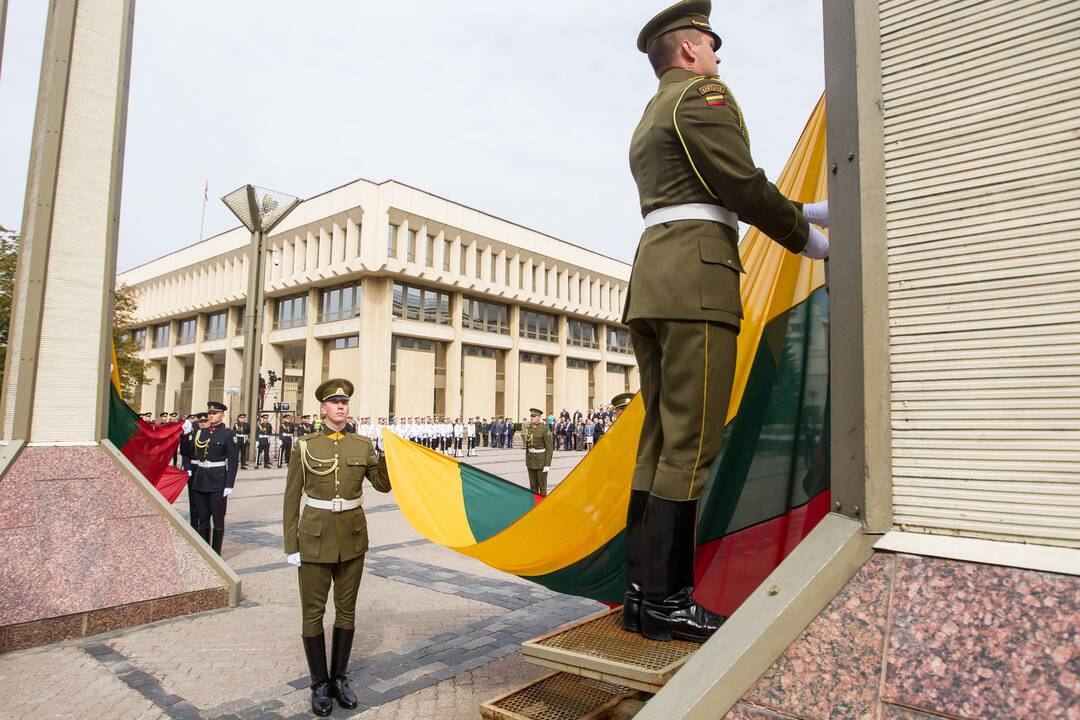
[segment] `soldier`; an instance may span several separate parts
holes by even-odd
[[[631,275],[623,321],[628,326],[641,373],[641,390],[646,414],[639,443],[627,521],[629,587],[623,610],[623,627],[660,641],[674,637],[702,643],[725,621],[692,600],[697,503],[712,464],[721,447],[725,414],[733,380],[737,336],[741,315],[738,221],[751,223],[790,251],[821,259],[828,255],[828,239],[808,224],[807,216],[827,225],[827,204],[807,206],[786,199],[753,163],[743,116],[728,87],[716,76],[720,39],[709,24],[710,0],[683,0],[651,19],[638,35],[637,48],[646,54],[660,83],[656,95],[650,100],[630,144],[630,163],[645,221]]]
[[[263,413],[260,417],[257,427],[256,439],[257,453],[254,464],[257,469],[261,458],[265,469],[270,469],[270,439],[273,434],[273,428],[269,420],[268,414]]]
[[[530,421],[523,428],[523,434],[526,453],[526,466],[529,474],[530,488],[533,492],[542,496],[547,496],[547,476],[553,456],[553,442],[547,423],[542,420],[542,411],[535,408],[530,408]]]
[[[196,506],[192,498],[192,485],[195,468],[193,458],[195,449],[194,441],[200,429],[206,428],[208,424],[206,411],[192,416],[194,421],[189,432],[182,436],[180,444],[183,469],[189,474],[187,483],[189,506],[189,521],[192,527],[198,531],[198,520],[196,512]]]
[[[237,417],[237,419],[232,428],[236,442],[238,446],[238,450],[240,465],[240,469],[247,469],[247,457],[248,441],[250,429],[246,419],[246,414],[241,413]]]
[[[612,410],[612,417],[613,421],[618,418],[625,409],[630,404],[634,397],[634,393],[625,392],[617,395],[611,400]]]
[[[224,404],[212,401],[208,405],[207,420],[194,439],[195,456],[193,461],[194,473],[190,487],[191,504],[197,518],[197,532],[220,556],[224,532],[224,519],[227,507],[227,498],[233,491],[238,465],[238,447],[234,440],[234,432],[222,423],[223,415],[227,408]]]
[[[341,708],[357,708],[357,698],[349,686],[346,672],[354,634],[356,600],[368,543],[366,520],[362,505],[362,484],[365,476],[379,492],[389,492],[391,487],[384,460],[369,438],[343,432],[354,385],[346,379],[330,379],[318,386],[315,393],[325,417],[321,431],[298,438],[298,452],[290,461],[284,497],[283,522],[284,549],[289,563],[298,566],[303,625],[302,638],[312,682],[312,711],[319,716],[327,716],[332,710],[331,698],[336,698]],[[335,611],[330,664],[327,668],[323,616],[331,583],[334,587]],[[301,495],[307,496],[305,511],[300,515]]]
[[[292,444],[295,432],[295,427],[291,420],[291,415],[286,413],[281,416],[278,430],[280,446],[278,461],[278,467],[281,468],[283,460],[287,467],[291,457]]]

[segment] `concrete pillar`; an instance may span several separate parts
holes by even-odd
[[[138,391],[141,395],[140,404],[140,412],[151,412],[155,415],[161,411],[156,408],[156,388],[158,383],[163,382],[163,378],[159,376],[158,363],[154,362],[150,364],[145,376],[147,382],[141,386]]]
[[[353,414],[378,417],[387,415],[389,411],[389,382],[391,346],[392,300],[393,279],[389,277],[368,277],[361,283],[361,322],[358,377],[354,379],[356,390],[353,400]]]
[[[505,415],[510,418],[515,418],[519,416],[519,401],[520,353],[519,349],[520,339],[519,328],[521,307],[515,303],[510,306],[509,318],[511,333],[512,347],[506,354],[504,367],[505,377],[504,399]],[[515,259],[514,265],[518,264]]]
[[[212,356],[201,351],[202,340],[205,335],[207,318],[206,314],[200,314],[197,319],[196,338],[196,348],[192,378],[191,412],[199,412],[205,409],[209,396],[209,385],[213,375],[213,360]]]
[[[346,218],[345,239],[345,259],[348,260],[359,256],[360,252],[360,228],[351,217]]]
[[[454,340],[448,344],[446,360],[446,414],[450,417],[457,417],[462,411],[462,386],[461,382],[462,368],[462,310],[463,294],[457,291],[451,295],[451,326],[454,331]]]
[[[174,354],[179,323],[175,321],[170,321],[169,342],[169,355],[166,360],[166,370],[164,407],[158,410],[158,412],[166,411],[171,412],[177,412],[176,405],[177,392],[180,388],[184,380],[186,362],[182,358],[178,358]]]
[[[602,323],[597,323],[599,346],[601,357],[595,382],[596,392],[596,402],[600,405],[606,405],[616,393],[622,392],[621,388],[617,391],[608,387],[607,372],[608,351],[607,346],[607,326]]]
[[[559,354],[554,363],[554,373],[553,411],[557,413],[566,405],[566,379],[567,371],[566,360],[568,325],[566,315],[557,315],[556,319],[557,335],[559,346]]]

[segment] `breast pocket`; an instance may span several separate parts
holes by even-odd
[[[705,309],[721,310],[733,313],[742,318],[742,310],[740,292],[740,276],[743,270],[737,247],[722,233],[703,235],[699,239],[699,249],[701,264],[701,307]]]

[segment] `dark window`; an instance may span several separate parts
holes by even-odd
[[[624,365],[620,365],[611,363],[607,363],[607,371],[610,373],[616,373],[626,375],[629,373],[629,367]]]
[[[410,229],[407,232],[407,261],[411,262],[415,262],[416,246],[416,231]]]
[[[206,327],[205,340],[216,340],[225,338],[227,333],[227,310],[207,316]]]
[[[580,369],[588,369],[588,361],[580,359],[574,358],[567,358],[566,363],[567,368]]]
[[[449,294],[432,289],[395,283],[393,289],[393,315],[397,318],[420,321],[443,325],[450,325],[450,320],[449,308],[450,302]]]
[[[495,358],[495,349],[470,345],[463,345],[463,354],[467,356],[471,356],[489,358]]]
[[[445,271],[450,271],[451,267],[452,244],[452,240],[445,240],[444,248],[443,269]]]
[[[608,329],[608,350],[613,352],[624,353],[628,354],[632,353],[632,348],[629,330]]]
[[[519,314],[519,336],[528,338],[551,341],[558,341],[557,319],[555,316],[530,310],[521,310]]]
[[[352,283],[344,285],[323,289],[321,293],[320,322],[328,322],[359,317],[360,311],[360,283]]]
[[[336,338],[331,341],[331,350],[338,350],[350,348],[358,348],[358,336],[351,336]]]
[[[504,334],[509,334],[508,317],[508,306],[501,304],[482,301],[477,299],[465,298],[462,304],[462,314],[463,326],[469,329]]]
[[[277,303],[277,315],[275,324],[277,329],[285,329],[299,327],[306,324],[307,294],[303,293],[297,295],[279,299]]]
[[[520,352],[519,357],[521,363],[544,364],[545,362],[545,355],[534,353]]]
[[[178,338],[177,343],[181,345],[187,344],[195,342],[196,336],[197,318],[188,318],[180,321],[178,331]]]
[[[154,326],[153,347],[158,348],[167,347],[169,344],[169,323],[165,323]]]
[[[394,259],[397,255],[397,236],[398,226],[392,223],[388,224],[387,239],[387,256]]]
[[[598,333],[597,326],[593,323],[571,319],[568,322],[568,330],[567,343],[570,345],[589,348],[598,348]]]
[[[434,258],[435,238],[431,235],[426,235],[426,242],[425,265],[428,267],[434,267]]]
[[[135,346],[139,349],[145,349],[146,346],[147,330],[144,328],[132,331],[132,336]]]

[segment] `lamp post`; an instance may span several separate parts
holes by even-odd
[[[244,323],[244,333],[245,341],[242,370],[242,390],[249,422],[248,460],[254,465],[257,459],[256,430],[260,408],[259,385],[259,370],[261,362],[261,346],[263,323],[265,239],[268,233],[301,202],[297,197],[249,185],[245,185],[224,196],[222,200],[251,233],[251,242],[249,248],[249,272]]]

